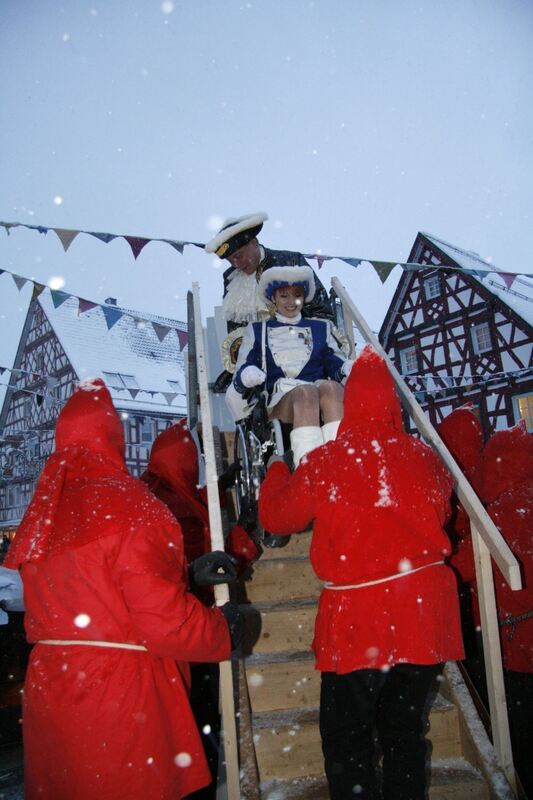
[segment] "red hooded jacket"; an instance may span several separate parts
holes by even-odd
[[[339,586],[356,586],[360,588],[324,589],[321,594],[313,644],[318,670],[344,673],[363,668],[379,668],[401,662],[429,664],[463,657],[455,579],[452,571],[441,562],[451,549],[443,527],[448,514],[452,479],[438,457],[421,441],[402,432],[400,407],[388,369],[373,349],[367,346],[356,362],[345,387],[343,417],[337,438],[307,455],[292,476],[284,463],[273,463],[260,492],[259,511],[263,527],[276,534],[301,530],[313,520],[311,562],[318,577]]]
[[[184,419],[159,434],[154,442],[147,469],[141,477],[155,496],[164,502],[179,522],[183,533],[187,564],[211,549],[208,510],[204,493],[197,489],[198,471],[198,456],[196,446]],[[241,571],[247,568],[259,555],[259,550],[247,532],[240,525],[235,525],[230,532],[224,549],[237,558]],[[199,590],[199,596],[207,602],[212,598],[212,590]],[[221,492],[221,505],[225,504],[225,498]]]
[[[483,453],[483,493],[488,511],[521,566],[523,589],[519,591],[512,591],[498,569],[494,565],[494,576],[504,664],[508,670],[533,673],[533,436],[526,431],[525,422],[521,422],[513,428],[497,432],[488,440]]]
[[[27,640],[37,643],[32,652],[24,690],[23,722],[25,753],[25,797],[29,800],[137,800],[176,800],[209,783],[210,775],[177,660],[218,661],[230,656],[230,638],[227,624],[220,610],[205,608],[187,589],[181,529],[167,509],[126,471],[122,427],[104,383],[98,380],[81,384],[62,410],[56,428],[56,452],[49,458],[5,562],[10,568],[20,567],[24,585]],[[142,646],[146,651],[88,644],[43,644],[42,640],[124,643]]]

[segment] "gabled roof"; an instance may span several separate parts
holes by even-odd
[[[498,268],[474,252],[462,249],[428,233],[420,232],[420,234],[462,269],[466,270],[471,276],[497,297],[529,324],[533,325],[533,278],[526,275],[511,276],[502,269]]]
[[[184,355],[181,351],[176,330],[186,331],[186,324],[175,320],[133,311],[113,306],[113,310],[124,314],[109,330],[101,307],[97,307],[78,315],[79,304],[77,298],[71,297],[56,308],[49,292],[43,292],[37,300],[59,340],[74,370],[80,379],[95,376],[102,377],[110,390],[116,406],[120,409],[181,415],[186,411],[186,384],[184,370]],[[123,388],[120,378],[110,379],[109,373],[134,377],[130,389]],[[160,341],[150,322],[173,329]]]

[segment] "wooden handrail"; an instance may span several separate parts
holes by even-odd
[[[470,519],[481,621],[481,626],[494,748],[502,768],[512,789],[516,792],[516,778],[514,769],[507,709],[492,567],[490,557],[496,562],[511,589],[518,590],[522,588],[519,564],[510,549],[456,462],[399,373],[338,278],[332,277],[332,285],[344,308],[348,310],[345,319],[352,318],[363,336],[383,358],[392,376],[404,407],[410,414],[420,432],[444,462],[456,481],[455,491]]]
[[[212,421],[209,395],[204,330],[202,326],[199,293],[199,285],[196,281],[192,287],[193,297],[194,325],[197,371],[200,400],[209,517],[212,550],[224,550],[224,544]],[[226,767],[227,793],[228,800],[240,800],[240,785],[232,665],[230,659],[220,663],[220,689],[222,713],[222,726]],[[219,607],[229,600],[229,590],[227,584],[214,586],[216,603]]]

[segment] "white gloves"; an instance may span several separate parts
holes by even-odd
[[[247,388],[252,388],[265,382],[266,376],[265,372],[261,369],[253,365],[251,365],[244,368],[240,377],[242,384]]]
[[[350,359],[346,359],[343,364],[342,369],[343,374],[347,377],[349,376],[352,368],[355,362],[355,360]]]

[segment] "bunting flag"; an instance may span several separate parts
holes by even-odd
[[[72,242],[76,237],[78,235],[78,231],[58,228],[54,228],[54,230],[60,240],[65,252],[67,252]]]
[[[5,366],[0,366],[0,375],[7,371],[11,373],[12,377],[16,380],[22,376],[28,376],[35,382],[40,380],[45,382],[44,395],[42,388],[39,392],[23,387],[15,387],[20,391],[24,391],[30,394],[37,394],[45,399],[58,384],[58,379],[54,376],[47,375],[42,373],[37,373],[21,369],[10,368]],[[159,390],[144,388],[125,388],[121,386],[114,386],[108,383],[108,387],[114,391],[122,392],[127,391],[134,400],[140,392],[148,394],[153,398],[155,395],[160,394],[164,397],[168,405],[171,405],[174,399],[179,396],[185,396],[185,392],[168,392]],[[13,389],[14,385],[12,382],[8,385]],[[67,402],[62,399],[62,403]]]
[[[135,260],[147,244],[153,241],[168,244],[179,253],[183,255],[185,246],[193,246],[201,249],[205,248],[205,244],[191,241],[144,237],[137,235],[130,235],[72,229],[57,228],[26,224],[17,222],[8,222],[0,221],[0,227],[4,227],[8,236],[12,228],[21,227],[37,231],[45,235],[49,230],[55,231],[66,253],[72,242],[80,232],[96,238],[106,244],[118,238],[124,238],[128,243]],[[486,269],[470,269],[462,267],[453,267],[444,264],[432,265],[413,262],[387,261],[379,261],[369,258],[358,258],[315,253],[305,255],[305,259],[316,259],[319,271],[326,261],[336,259],[344,262],[355,268],[366,262],[373,266],[383,283],[394,267],[399,265],[403,270],[412,271],[440,268],[445,269],[457,269],[477,277],[483,277],[492,272],[502,275],[506,282],[516,275],[531,275],[531,272],[500,272],[494,267],[487,263]]]
[[[80,298],[78,298],[78,316],[92,309],[92,308],[99,307],[97,303]]]
[[[503,280],[506,285],[507,289],[510,289],[512,286],[516,277],[516,275],[515,274],[499,272],[498,274]]]
[[[125,312],[118,308],[79,297],[75,295],[58,290],[53,290],[42,284],[6,270],[0,270],[0,274],[7,273],[11,276],[20,291],[26,283],[33,283],[32,302],[46,289],[49,289],[53,305],[57,310],[69,297],[78,300],[78,316],[83,314],[95,308],[101,308],[109,331],[123,316],[132,317],[137,328],[145,328],[150,324],[161,343],[172,330],[176,332],[180,353],[188,343],[188,335],[187,331],[161,324],[147,318]]]
[[[15,283],[19,291],[21,291],[21,290],[27,282],[27,279],[12,273],[12,276]]]

